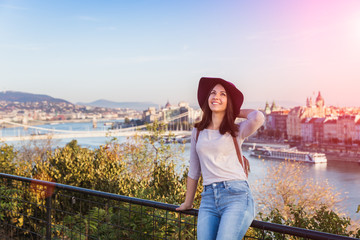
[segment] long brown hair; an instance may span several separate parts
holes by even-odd
[[[239,130],[237,125],[234,123],[235,119],[233,118],[234,114],[233,105],[231,97],[229,93],[227,93],[227,102],[226,111],[223,119],[220,125],[219,131],[222,135],[228,132],[230,134],[234,137],[236,137]],[[195,125],[199,132],[207,128],[211,122],[212,118],[212,112],[209,106],[208,101],[212,89],[211,89],[208,94],[207,100],[204,103],[202,107],[203,113],[202,119],[197,123]]]

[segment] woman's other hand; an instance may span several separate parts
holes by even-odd
[[[189,204],[186,204],[185,202],[181,204],[180,207],[176,208],[176,211],[183,211],[188,210],[193,208],[193,205]]]

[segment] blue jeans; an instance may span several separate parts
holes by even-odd
[[[214,183],[205,186],[202,195],[201,204],[199,210],[197,228],[197,234],[198,240],[241,240],[246,233],[247,230],[251,224],[255,216],[254,201],[247,181],[243,180],[237,180],[233,181],[227,181]]]

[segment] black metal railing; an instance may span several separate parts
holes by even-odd
[[[175,211],[175,205],[129,197],[120,195],[60,184],[0,173],[0,239],[110,239],[196,239],[196,222],[198,210],[194,209],[182,212]],[[270,223],[254,220],[245,238],[246,239],[356,239],[348,237]]]

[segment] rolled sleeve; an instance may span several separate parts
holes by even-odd
[[[194,127],[192,132],[191,139],[190,157],[189,166],[189,171],[188,176],[193,179],[196,180],[198,180],[201,174],[201,170],[200,163],[198,155],[196,151],[196,137],[197,129],[195,128]]]

